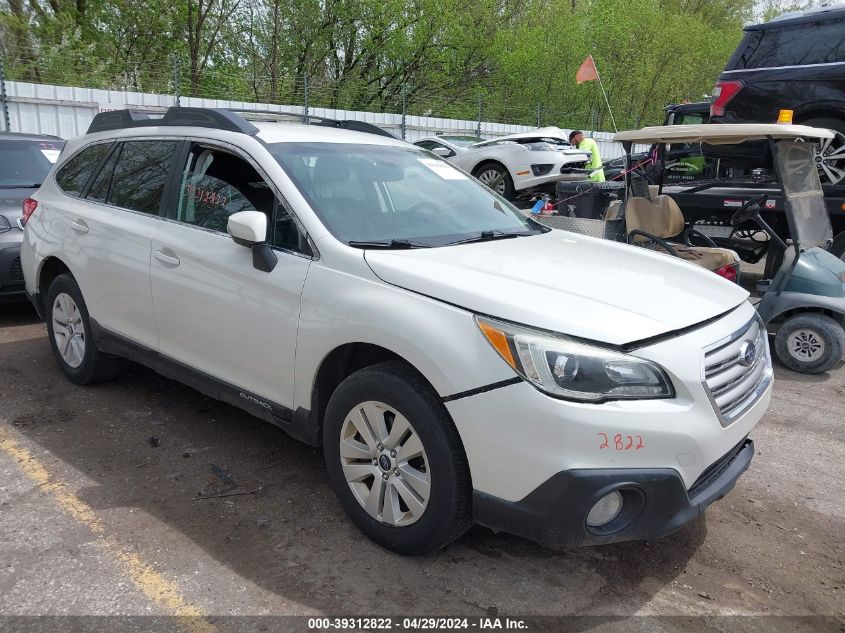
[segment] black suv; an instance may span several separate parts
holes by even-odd
[[[845,184],[845,5],[789,14],[766,23],[745,27],[745,36],[728,62],[715,87],[710,111],[712,123],[754,122],[759,123],[775,123],[782,108],[794,111],[794,122],[835,130],[839,136],[821,147],[817,157],[822,183]],[[767,153],[763,143],[746,144],[743,156],[733,153],[732,157],[749,160],[759,159]]]

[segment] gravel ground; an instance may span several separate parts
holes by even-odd
[[[138,366],[112,383],[82,389],[64,379],[51,355],[44,326],[27,306],[0,308],[0,548],[0,616],[25,615],[184,615],[197,632],[225,628],[220,616],[425,614],[430,615],[603,616],[591,619],[546,621],[549,630],[660,630],[711,627],[723,630],[845,630],[843,551],[845,459],[845,363],[824,376],[801,376],[778,367],[771,409],[752,434],[758,451],[750,469],[726,498],[712,506],[704,517],[659,541],[551,551],[521,539],[477,527],[444,551],[419,558],[401,558],[370,543],[346,520],[327,483],[320,452],[293,441],[276,428]],[[635,616],[708,616],[679,620],[629,617]],[[23,631],[36,621],[6,620]],[[799,617],[729,618],[738,615]],[[302,619],[291,630],[308,630]]]

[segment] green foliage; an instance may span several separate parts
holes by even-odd
[[[575,85],[575,71],[589,52],[594,56],[620,128],[659,122],[666,103],[703,98],[741,37],[741,25],[753,20],[754,0],[401,0],[0,0],[0,50],[10,78],[48,83],[153,92],[173,92],[175,62],[181,95],[301,105],[307,91],[311,106],[368,110],[400,111],[404,99],[410,114],[476,118],[481,98],[484,119],[506,122],[554,124],[566,127],[609,128],[610,123],[597,81]]]

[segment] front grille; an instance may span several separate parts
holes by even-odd
[[[15,282],[18,281],[23,281],[23,275],[20,257],[16,257],[11,263],[8,270],[8,275],[9,281]]]
[[[723,426],[728,426],[758,400],[772,381],[773,374],[767,335],[760,318],[756,317],[730,336],[707,347],[704,351],[704,386]]]

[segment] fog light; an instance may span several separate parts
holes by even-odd
[[[605,525],[610,522],[618,516],[622,508],[623,500],[622,496],[618,491],[614,491],[603,497],[594,504],[587,516],[586,521],[587,525],[591,527],[600,527]]]

